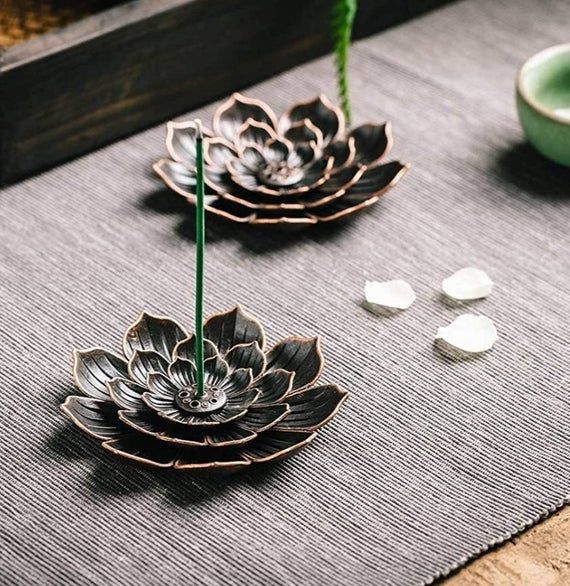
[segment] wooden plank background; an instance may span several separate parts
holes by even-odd
[[[324,53],[330,49],[329,28],[330,0],[192,0],[136,0],[93,16],[61,30],[13,47],[0,54],[0,183],[5,183],[86,152],[272,75]],[[439,0],[424,0],[397,2],[390,0],[361,0],[355,31],[356,37],[361,37],[404,20],[443,2]]]

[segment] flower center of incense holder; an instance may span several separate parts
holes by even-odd
[[[179,391],[176,396],[176,403],[184,411],[194,414],[208,414],[220,410],[226,404],[227,398],[225,393],[221,390],[215,387],[205,387],[204,392],[201,396],[197,397],[197,386],[193,385],[185,388]]]
[[[291,167],[285,162],[274,162],[263,168],[259,174],[262,181],[268,185],[275,187],[282,187],[294,185],[303,179],[303,172],[300,168]]]

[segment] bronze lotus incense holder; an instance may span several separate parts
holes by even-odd
[[[295,104],[278,119],[269,106],[262,101],[245,97],[236,93],[215,112],[211,130],[205,130],[204,148],[205,156],[206,210],[231,221],[268,226],[306,226],[338,220],[370,206],[399,181],[409,166],[397,161],[384,162],[392,146],[390,124],[365,124],[347,132],[343,112],[322,95],[308,102]],[[154,165],[155,171],[169,187],[195,205],[196,167],[195,130],[193,122],[168,122],[166,144],[170,159],[162,159]]]
[[[144,313],[124,334],[121,355],[99,348],[75,352],[73,370],[75,381],[81,395],[69,396],[61,407],[76,425],[100,442],[104,449],[117,455],[146,465],[196,472],[231,472],[259,463],[278,460],[292,455],[311,442],[320,428],[333,418],[347,397],[347,393],[334,384],[315,386],[324,365],[317,338],[288,337],[267,350],[262,325],[237,306],[230,311],[210,316],[203,325],[204,387],[200,396],[196,393],[195,335],[190,335],[172,319]]]

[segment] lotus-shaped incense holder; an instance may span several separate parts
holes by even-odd
[[[206,130],[204,144],[205,158],[206,208],[210,212],[236,222],[264,225],[289,225],[304,226],[341,219],[370,206],[399,181],[409,167],[397,161],[383,162],[392,147],[390,124],[365,124],[346,133],[344,114],[323,95],[308,102],[295,104],[278,119],[268,105],[259,100],[248,98],[236,93],[215,112],[212,130]],[[166,145],[171,158],[158,161],[153,168],[169,187],[195,204],[196,165],[195,126],[193,122],[168,122]]]
[[[333,418],[348,395],[334,384],[314,386],[322,370],[323,362],[317,338],[289,337],[267,350],[262,326],[238,307],[229,311],[211,316],[204,323],[204,361],[205,381],[203,395],[197,395],[194,338],[172,319],[144,314],[123,335],[123,356],[98,348],[75,352],[73,371],[76,384],[83,395],[68,397],[61,407],[75,424],[101,442],[103,448],[117,455],[149,465],[198,472],[230,472],[258,463],[277,460],[293,454],[308,444],[323,425]]]

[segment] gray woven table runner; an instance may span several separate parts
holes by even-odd
[[[327,364],[324,375],[353,392],[348,404],[309,449],[287,462],[222,480],[196,481],[180,473],[147,471],[116,461],[67,423],[56,406],[73,388],[69,369],[71,349],[96,345],[117,348],[122,332],[144,307],[192,324],[193,215],[183,201],[163,190],[150,171],[151,162],[164,154],[164,127],[157,128],[5,190],[0,197],[1,386],[0,433],[0,583],[10,585],[197,585],[267,586],[414,585],[429,581],[560,506],[570,487],[570,398],[568,384],[569,242],[570,174],[544,161],[523,145],[513,106],[513,77],[522,59],[539,49],[565,40],[570,14],[568,2],[490,1],[458,3],[354,45],[350,75],[356,122],[393,120],[396,157],[413,164],[410,172],[384,200],[348,225],[289,235],[252,231],[210,218],[207,257],[207,310],[217,312],[239,302],[263,322],[272,340],[292,333],[321,335]],[[473,308],[495,320],[501,339],[491,354],[470,362],[450,363],[431,348],[434,331],[463,312],[443,304],[436,291],[442,278],[469,264],[485,268],[497,283],[493,295]],[[324,91],[334,96],[334,73],[330,60],[322,58],[247,91],[280,109]],[[359,306],[365,278],[404,278],[414,286],[419,298],[410,310],[391,318],[374,317]],[[197,112],[207,121],[215,106]]]

